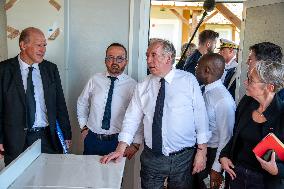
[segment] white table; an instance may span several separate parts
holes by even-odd
[[[122,177],[125,162],[125,158],[118,163],[100,164],[99,160],[101,156],[90,155],[86,156],[82,155],[65,154],[44,154],[39,152],[37,157],[34,153],[41,147],[39,142],[28,149],[18,158],[14,161],[0,173],[0,189],[5,188],[15,189],[24,188],[30,189],[33,188],[54,188],[58,189],[65,188],[96,188],[120,189]],[[33,161],[30,160],[35,157]],[[22,165],[27,164],[26,167]]]

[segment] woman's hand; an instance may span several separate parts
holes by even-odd
[[[270,161],[266,161],[261,158],[257,156],[256,157],[257,159],[260,163],[262,168],[268,172],[272,175],[277,175],[278,173],[278,169],[275,159],[275,152],[273,152],[271,156],[271,157]]]
[[[232,180],[234,180],[236,178],[236,174],[233,169],[234,167],[234,166],[231,160],[226,157],[222,157],[220,160],[221,165],[224,170],[229,174]]]

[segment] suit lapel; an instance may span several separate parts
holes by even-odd
[[[48,97],[48,87],[49,83],[48,79],[48,75],[45,64],[45,61],[44,61],[40,63],[39,64],[39,68],[41,76],[43,88],[45,101],[47,101]],[[48,109],[47,104],[47,102],[45,102],[46,106],[47,110]]]
[[[20,97],[21,100],[24,105],[26,104],[25,101],[26,103],[25,97],[25,93],[22,77],[19,63],[18,58],[18,56],[13,59],[12,63],[14,67],[12,70],[13,70],[13,75],[16,86],[19,93]]]

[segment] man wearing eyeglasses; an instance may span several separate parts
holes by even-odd
[[[84,155],[105,155],[115,150],[118,143],[118,134],[121,129],[123,119],[127,108],[132,96],[132,94],[136,85],[136,81],[129,76],[123,73],[124,70],[128,62],[127,59],[127,53],[126,48],[121,44],[117,43],[113,43],[107,47],[106,52],[105,63],[107,71],[104,73],[97,73],[89,80],[78,99],[77,104],[77,114],[84,144]],[[129,145],[124,155],[129,159],[138,151],[139,145],[142,141],[141,136],[135,136],[133,143]]]

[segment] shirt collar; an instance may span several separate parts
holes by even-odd
[[[172,81],[174,77],[175,73],[175,68],[172,68],[170,71],[164,78],[167,83],[171,84]]]
[[[31,65],[30,65],[23,61],[20,57],[20,55],[18,55],[18,60],[20,65],[20,69],[23,70],[27,70]],[[36,63],[32,64],[33,69],[34,67],[37,71],[39,69],[38,64],[39,63]]]
[[[117,76],[118,81],[119,80],[123,80],[125,78],[125,74],[123,73]],[[106,70],[105,75],[106,77],[110,76],[110,75]]]
[[[225,69],[227,70],[232,68],[237,67],[237,62],[234,60],[236,60],[236,56],[235,56],[229,61],[230,62],[225,64]]]
[[[208,91],[212,90],[217,87],[224,85],[223,84],[220,78],[219,80],[215,81],[214,82],[209,84],[205,86],[205,90],[204,93],[208,92]]]

